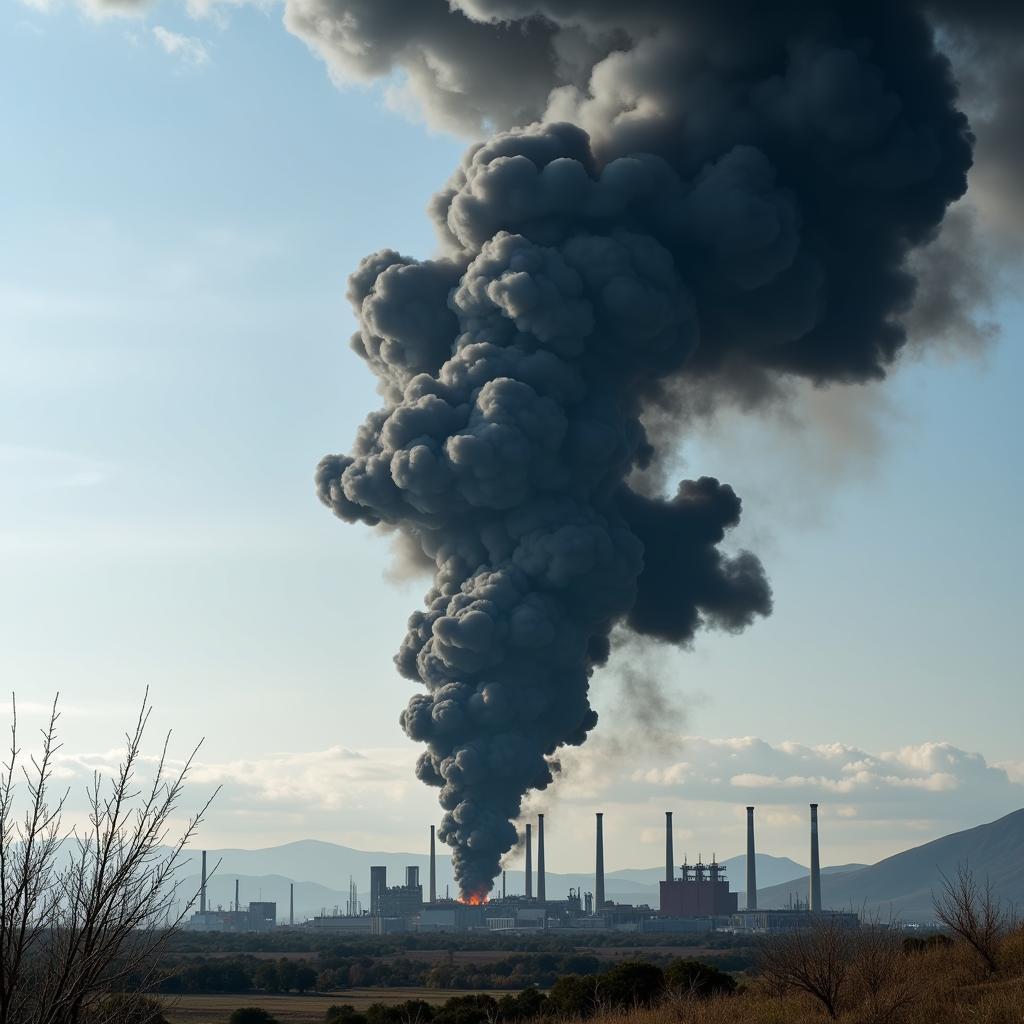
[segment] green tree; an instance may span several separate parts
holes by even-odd
[[[269,992],[277,992],[281,990],[282,986],[278,965],[270,961],[260,963],[254,974],[254,982],[257,987]]]
[[[630,1008],[638,1006],[649,1006],[662,995],[665,985],[665,977],[660,968],[653,964],[640,961],[625,961],[618,964],[597,979],[596,997],[599,1005],[620,1008]]]
[[[314,987],[317,981],[317,973],[312,967],[305,963],[301,963],[297,965],[292,978],[292,983],[291,987],[302,993]]]
[[[556,1015],[567,1018],[584,1018],[593,1015],[596,1009],[596,983],[594,978],[585,978],[575,975],[566,975],[556,980],[548,994],[549,1005]]]

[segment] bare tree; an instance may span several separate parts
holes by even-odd
[[[767,938],[761,945],[761,969],[769,985],[778,991],[794,989],[810,994],[822,1007],[832,1020],[838,1017],[851,970],[853,943],[850,931],[835,917],[823,916],[814,919],[809,928],[796,928],[784,934]]]
[[[937,919],[946,927],[974,950],[989,973],[995,973],[998,969],[999,948],[1012,923],[1011,915],[995,894],[989,878],[980,884],[965,862],[958,866],[956,874],[953,879],[940,872],[942,883],[940,892],[932,896]]]
[[[852,946],[851,980],[862,998],[860,1020],[865,1024],[894,1024],[903,1017],[914,1001],[914,989],[906,965],[901,934],[891,921],[887,926],[876,919],[869,921],[857,934]]]
[[[125,734],[125,749],[116,772],[108,779],[95,772],[88,788],[88,825],[78,829],[65,826],[66,793],[53,793],[57,753],[59,713],[55,699],[38,754],[23,762],[18,744],[16,705],[12,703],[11,746],[0,779],[0,1024],[77,1024],[87,1016],[92,1024],[105,1021],[106,994],[130,982],[137,992],[152,985],[158,952],[192,907],[196,894],[182,900],[178,878],[186,845],[192,840],[213,796],[173,835],[171,825],[199,747],[195,747],[180,767],[171,768],[168,758],[169,733],[145,783],[143,745],[152,710],[147,693],[133,728]],[[24,786],[25,812],[20,818],[16,807]]]

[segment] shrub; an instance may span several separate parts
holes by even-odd
[[[164,1006],[159,1001],[140,994],[119,993],[110,996],[90,1008],[83,1016],[83,1024],[150,1024],[168,1024],[163,1014]]]
[[[277,1024],[276,1020],[266,1009],[259,1007],[242,1007],[233,1011],[229,1018],[229,1024]]]
[[[378,1003],[373,1004],[366,1010],[365,1019],[368,1024],[430,1024],[435,1014],[435,1007],[422,1000],[408,1000],[401,1003],[391,1005]]]
[[[329,1006],[325,1014],[325,1021],[329,1024],[367,1024],[367,1020],[366,1016],[356,1011],[353,1006],[346,1004]]]
[[[707,998],[719,995],[732,995],[738,986],[732,976],[713,966],[692,960],[676,959],[664,971],[665,986],[675,995],[697,998]]]
[[[980,960],[988,973],[994,974],[998,969],[998,951],[1012,924],[1012,916],[999,898],[989,880],[979,883],[967,865],[959,865],[955,878],[950,878],[943,874],[941,892],[932,898],[937,919],[972,950]]]
[[[544,1012],[548,1000],[546,996],[536,988],[528,988],[515,995],[507,995],[498,1000],[497,1006],[499,1018],[503,1021],[516,1021],[525,1020],[539,1016]]]

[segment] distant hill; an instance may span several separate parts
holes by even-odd
[[[968,864],[979,879],[988,878],[1001,898],[1024,910],[1024,808],[993,822],[947,836],[885,859],[874,865],[836,873],[822,873],[822,901],[825,906],[837,909],[866,909],[887,918],[891,913],[908,922],[927,922],[933,920],[932,894],[941,887],[941,875],[953,876],[960,864]],[[792,897],[807,898],[807,874],[803,878],[758,890],[758,903],[761,908],[786,906]]]

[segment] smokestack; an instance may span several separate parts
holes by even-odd
[[[207,908],[206,903],[207,877],[207,851],[203,849],[202,854],[200,902],[200,913],[205,913]]]
[[[595,879],[595,895],[596,907],[599,911],[604,905],[605,897],[604,857],[603,842],[603,813],[596,812],[596,850]]]
[[[546,901],[545,878],[544,824],[544,814],[538,814],[538,845],[537,868],[537,899],[542,902]]]
[[[235,887],[235,904],[234,908],[236,912],[240,910],[239,885],[239,879],[236,878]]]
[[[502,872],[502,899],[506,899],[506,873],[504,869]]]
[[[377,915],[379,911],[379,901],[386,888],[386,866],[371,866],[370,873],[370,892],[371,906],[370,904],[371,915]]]
[[[526,848],[525,867],[525,897],[532,898],[533,894],[532,861],[532,825],[527,822],[525,844]]]
[[[429,902],[432,904],[436,902],[436,859],[435,836],[435,825],[430,825],[430,850],[429,873]]]
[[[757,910],[757,891],[755,845],[754,822],[754,807],[749,805],[746,809],[747,813],[747,842],[746,865],[746,910]]]
[[[665,812],[666,822],[666,853],[665,870],[666,870],[665,881],[671,883],[674,879],[674,863],[673,840],[672,811]]]
[[[811,841],[810,875],[809,884],[809,910],[813,913],[820,912],[822,908],[821,903],[821,882],[819,852],[818,825],[818,803],[810,803]]]
[[[290,883],[289,916],[289,924],[294,926],[294,883]]]
[[[406,879],[405,883],[407,888],[413,888],[419,885],[419,870],[418,866],[407,866],[406,871]]]

